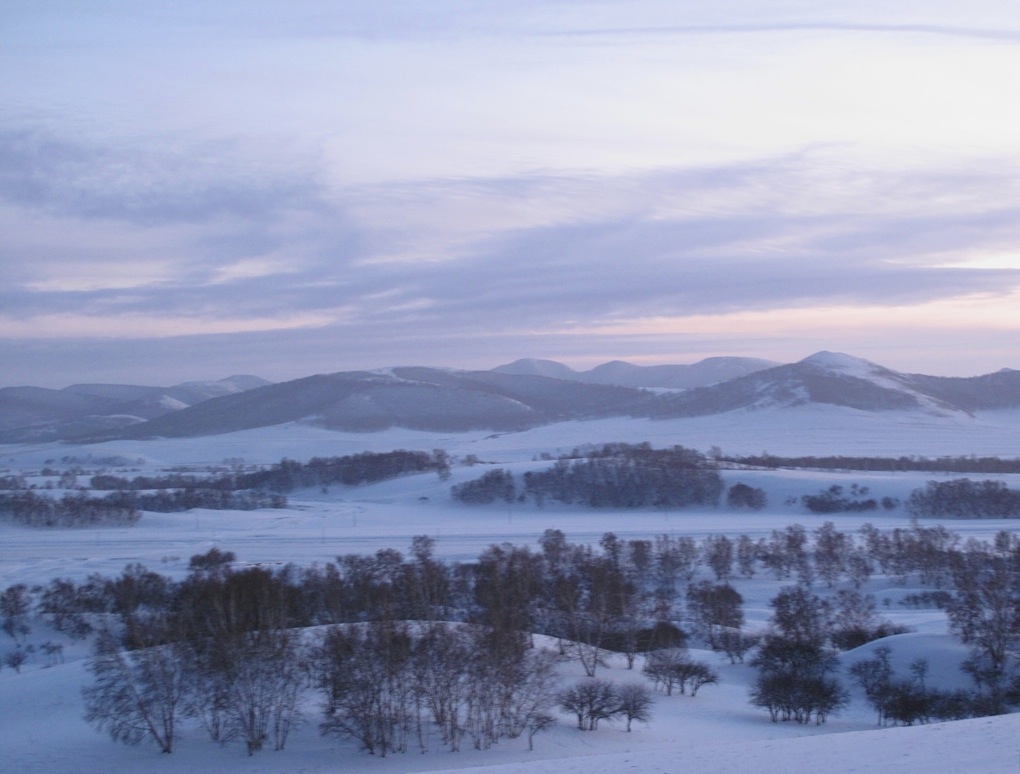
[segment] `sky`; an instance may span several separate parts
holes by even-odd
[[[140,3],[124,0],[5,0],[0,13],[0,386],[110,382],[166,385],[245,372],[278,381],[321,373],[409,364],[485,369],[522,357],[551,358],[582,369],[616,358],[640,364],[685,363],[723,354],[793,362],[822,349],[847,352],[901,371],[968,376],[1020,365],[1020,105],[1020,6],[1012,0],[854,0],[344,0],[217,0]]]

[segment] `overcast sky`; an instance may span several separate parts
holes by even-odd
[[[685,0],[343,0],[214,0],[141,3],[134,0],[3,0],[0,17],[0,386],[114,382],[164,384],[250,372],[277,381],[316,373],[411,364],[488,368],[521,357],[552,358],[582,369],[615,358],[641,363],[688,363],[713,355],[747,355],[789,362],[823,349],[849,352],[906,372],[968,376],[1020,365],[1020,4],[1012,0]]]

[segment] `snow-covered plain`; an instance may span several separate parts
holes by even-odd
[[[562,507],[498,506],[470,509],[449,498],[450,485],[478,476],[492,465],[526,471],[541,453],[557,454],[586,443],[648,441],[657,447],[679,444],[707,452],[713,445],[733,454],[956,455],[1020,456],[1020,412],[1004,412],[969,418],[801,407],[782,411],[736,412],[711,418],[666,421],[612,420],[567,423],[518,433],[437,434],[398,430],[369,434],[342,434],[296,424],[200,439],[112,442],[90,446],[53,445],[0,447],[0,470],[36,473],[45,465],[146,472],[174,466],[253,464],[372,451],[442,448],[459,459],[474,454],[482,463],[455,466],[449,482],[427,474],[370,486],[294,492],[287,509],[250,512],[194,511],[181,514],[146,514],[134,527],[51,531],[0,525],[0,589],[17,582],[42,583],[59,576],[81,580],[90,573],[117,574],[131,561],[179,578],[191,556],[214,547],[234,551],[241,563],[324,563],[339,554],[372,552],[385,546],[406,550],[413,535],[432,535],[439,557],[467,561],[492,543],[532,544],[546,528],[560,528],[572,542],[595,542],[607,530],[623,538],[719,534],[763,536],[796,522],[811,530],[829,519],[848,532],[868,521],[883,529],[910,524],[902,510],[818,517],[783,501],[839,483],[869,485],[873,496],[902,497],[936,475],[725,470],[726,483],[740,481],[766,489],[770,505],[762,512],[740,513],[723,508],[680,511],[594,511]],[[216,746],[197,728],[186,724],[178,750],[162,757],[151,747],[117,746],[81,720],[85,646],[68,647],[65,664],[44,668],[38,655],[17,674],[9,668],[0,671],[0,770],[23,772],[217,772],[443,771],[478,767],[493,772],[779,772],[1012,772],[1020,770],[1020,715],[909,728],[876,729],[874,713],[856,691],[851,707],[821,727],[774,723],[746,701],[751,668],[730,665],[714,653],[698,653],[721,673],[721,685],[705,687],[696,698],[656,696],[652,721],[628,734],[619,723],[579,733],[569,718],[536,739],[533,753],[524,740],[503,741],[490,751],[410,753],[377,759],[317,733],[317,700],[310,698],[307,723],[292,736],[285,751],[246,756],[239,745]],[[966,653],[948,634],[944,618],[936,611],[906,609],[896,602],[910,591],[880,577],[865,588],[879,600],[882,615],[915,631],[889,640],[901,672],[918,656],[931,661],[931,682],[947,687],[966,685],[956,666]],[[765,626],[769,600],[783,584],[762,577],[735,583],[744,597],[749,629]],[[952,521],[944,526],[966,537],[986,539],[1015,521]],[[619,661],[601,675],[617,681],[642,680]],[[565,680],[581,675],[578,664],[561,666]],[[867,647],[842,656],[846,665],[867,655]],[[53,637],[38,626],[32,637],[42,642]]]

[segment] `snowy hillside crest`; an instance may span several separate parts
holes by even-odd
[[[816,407],[874,413],[898,412],[952,422],[972,419],[982,412],[1020,408],[1020,371],[1005,369],[984,376],[959,378],[906,374],[846,353],[821,351],[794,363],[783,365],[751,358],[712,357],[689,365],[641,366],[615,360],[582,372],[552,360],[524,359],[486,371],[399,366],[371,371],[336,372],[271,384],[255,377],[232,377],[216,382],[187,382],[172,388],[82,384],[60,390],[26,387],[0,389],[0,444],[58,440],[97,441],[118,438],[198,437],[300,421],[338,431],[379,432],[393,427],[438,432],[471,430],[518,431],[563,422],[633,417],[657,420],[718,415],[742,411],[765,412]]]

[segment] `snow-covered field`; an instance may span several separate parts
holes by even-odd
[[[146,514],[134,527],[51,531],[0,525],[0,589],[17,582],[42,583],[59,576],[81,580],[93,571],[112,576],[136,560],[159,572],[181,576],[191,556],[215,547],[236,552],[240,563],[307,564],[388,547],[406,550],[413,535],[432,535],[440,558],[471,560],[488,545],[505,541],[533,545],[545,528],[560,528],[572,542],[595,542],[607,530],[623,538],[719,534],[763,536],[797,522],[812,530],[829,519],[846,532],[870,522],[883,529],[910,523],[901,509],[820,518],[784,501],[839,483],[867,485],[873,496],[902,498],[934,476],[926,474],[724,471],[727,485],[739,481],[766,489],[770,505],[762,512],[740,513],[723,508],[682,511],[592,511],[564,507],[498,506],[471,509],[450,500],[450,485],[478,476],[492,465],[525,471],[541,453],[557,454],[587,442],[648,441],[657,447],[679,444],[705,451],[715,446],[734,454],[957,455],[1020,456],[1020,412],[951,419],[909,414],[874,414],[807,407],[788,411],[742,412],[702,419],[665,421],[615,420],[557,425],[519,433],[458,435],[399,431],[344,435],[296,424],[202,439],[117,442],[88,446],[0,446],[0,470],[35,472],[69,457],[85,469],[152,471],[174,465],[218,465],[227,460],[258,464],[369,451],[442,448],[459,459],[475,454],[481,465],[457,465],[449,482],[426,474],[370,486],[294,492],[287,509],[249,512],[198,511],[176,514]],[[37,657],[18,674],[7,667],[0,672],[0,770],[15,772],[222,772],[437,771],[482,767],[491,772],[789,772],[1020,772],[1020,715],[910,728],[876,729],[874,713],[856,692],[851,707],[821,727],[774,723],[746,700],[751,668],[730,665],[715,653],[696,653],[720,672],[721,684],[704,688],[696,698],[657,695],[652,721],[627,733],[619,723],[579,733],[568,718],[536,739],[533,753],[524,740],[504,741],[489,751],[410,753],[377,759],[318,734],[314,701],[308,708],[308,722],[293,735],[284,752],[263,752],[249,759],[239,745],[216,746],[197,728],[186,726],[179,749],[167,757],[150,748],[115,745],[81,720],[85,647],[74,646],[62,665],[45,668]],[[898,665],[923,656],[932,662],[931,681],[947,687],[965,684],[955,665],[966,653],[948,634],[942,614],[899,607],[896,599],[909,592],[879,578],[865,589],[881,601],[880,614],[915,631],[892,639]],[[782,584],[759,578],[735,583],[744,597],[749,629],[765,625],[769,600]],[[944,524],[962,536],[986,539],[1016,522],[957,521]],[[619,661],[602,675],[615,681],[642,680]],[[561,666],[565,678],[581,674],[579,665]],[[843,654],[844,665],[866,656],[862,651]]]

